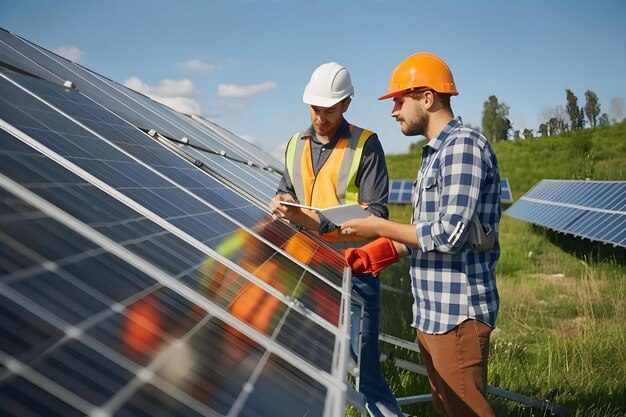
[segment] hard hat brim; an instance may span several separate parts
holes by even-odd
[[[330,98],[317,96],[305,93],[303,96],[303,102],[310,105],[328,108],[338,103],[346,98],[351,96],[353,94],[349,94],[340,98]]]
[[[385,95],[379,97],[378,100],[384,100],[389,98],[398,97],[404,95],[409,89],[405,89],[407,90],[403,90],[385,94]],[[433,88],[432,90],[439,93],[440,94],[449,94],[452,96],[460,95],[459,94],[456,90],[453,91],[439,92]]]
[[[397,96],[399,96],[403,94],[405,92],[401,91],[403,92],[398,92],[388,93],[384,95],[379,97],[378,100],[383,100]]]

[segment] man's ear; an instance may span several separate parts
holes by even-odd
[[[342,107],[342,113],[345,113],[348,109],[349,106],[351,102],[351,97],[347,97],[349,98],[344,99]]]
[[[426,109],[431,109],[435,103],[436,97],[435,98],[435,94],[432,90],[428,90],[423,93],[424,101],[424,105]]]

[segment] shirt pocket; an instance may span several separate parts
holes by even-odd
[[[439,207],[440,189],[441,188],[439,174],[439,169],[434,169],[429,171],[427,176],[425,176],[421,184],[419,203],[419,207],[416,206],[416,211],[419,213],[415,213],[417,219],[432,221],[437,220],[437,215]]]

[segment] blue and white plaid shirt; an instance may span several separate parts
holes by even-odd
[[[420,249],[412,249],[411,260],[412,289],[415,300],[413,308],[414,318],[413,326],[425,333],[434,334],[445,333],[467,319],[477,319],[494,328],[500,299],[496,287],[495,268],[501,252],[498,239],[491,250],[480,252],[473,251],[467,242],[470,220],[476,211],[482,225],[488,224],[497,234],[501,214],[500,179],[496,155],[484,136],[463,126],[462,119],[458,117],[451,120],[437,137],[429,141],[423,148],[422,164],[413,191],[413,218]]]

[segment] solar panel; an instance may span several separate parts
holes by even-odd
[[[511,189],[508,178],[501,178],[501,202],[504,203],[509,203],[507,204],[513,203],[513,198]]]
[[[270,168],[275,171],[283,173],[284,165],[273,157],[263,151],[258,147],[242,139],[238,136],[218,125],[200,116],[192,115],[192,119],[197,121],[208,128],[212,130],[226,140],[233,146],[242,151],[251,160],[257,160],[261,166],[265,166]]]
[[[407,204],[411,203],[412,198],[413,188],[414,181],[408,180],[390,180],[389,191],[389,196],[388,203]]]
[[[340,415],[345,408],[350,290],[341,255],[313,236],[297,231],[284,222],[272,219],[266,208],[268,195],[258,193],[279,177],[271,170],[243,162],[250,150],[243,146],[236,161],[202,148],[214,144],[204,124],[164,108],[146,112],[143,100],[125,101],[103,81],[90,96],[79,89],[62,87],[61,78],[39,65],[53,59],[37,50],[18,52],[7,44],[24,42],[0,30],[0,212],[0,361],[0,415],[160,415]],[[142,119],[166,134],[193,133],[199,147],[187,149],[185,144],[166,145],[161,133],[151,137],[143,127],[128,122]],[[223,166],[238,167],[225,177],[213,175],[213,171]],[[33,71],[49,79],[31,77]]]
[[[177,140],[178,146],[195,155],[212,174],[228,182],[242,193],[247,193],[249,197],[261,201],[274,196],[279,177],[277,173],[262,169],[248,169],[251,159],[232,146],[232,142],[216,131],[203,128],[189,117],[176,112],[134,91],[112,81],[3,30],[0,30],[0,59],[13,68],[18,68],[55,83],[60,84],[69,81],[83,94],[123,118],[134,126],[147,130],[151,129],[165,137]],[[269,155],[263,159],[272,160]],[[263,155],[260,149],[256,154]]]
[[[523,196],[512,206],[505,211],[507,215],[541,226],[560,232],[616,246],[626,247],[626,182],[620,181],[546,180],[542,180]]]
[[[411,203],[414,181],[410,180],[390,180],[389,193],[389,203],[402,204],[407,204]],[[513,199],[509,183],[508,178],[501,178],[501,199],[502,203],[512,203]]]

